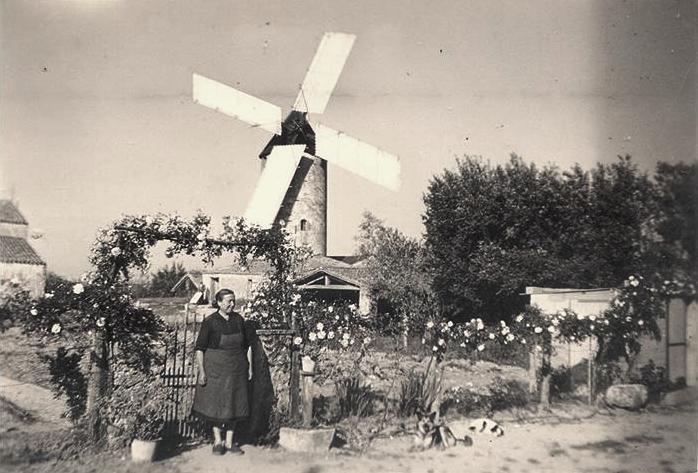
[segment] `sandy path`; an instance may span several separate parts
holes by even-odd
[[[38,421],[42,421],[36,423],[37,427],[43,430],[49,430],[53,428],[65,428],[70,426],[70,423],[63,415],[65,408],[65,404],[61,399],[56,399],[51,391],[36,385],[19,381],[2,376],[0,376],[0,396],[14,404],[23,410],[27,411]]]
[[[182,472],[201,472],[214,473],[249,471],[269,473],[317,473],[335,471],[363,473],[386,472],[447,472],[480,473],[509,472],[595,472],[666,472],[673,473],[697,471],[696,456],[698,423],[695,408],[656,412],[632,413],[624,412],[611,416],[598,415],[577,423],[552,424],[506,424],[506,436],[496,439],[484,437],[476,438],[473,448],[458,447],[443,451],[409,452],[410,439],[405,437],[377,441],[369,452],[360,456],[332,450],[325,456],[289,453],[282,450],[245,446],[246,455],[215,457],[210,454],[210,446],[201,447],[181,454],[176,463]]]

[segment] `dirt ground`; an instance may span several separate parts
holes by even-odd
[[[110,454],[83,455],[64,460],[38,458],[33,464],[21,463],[16,458],[0,462],[0,471],[37,473],[52,472],[67,472],[86,473],[107,471],[149,473],[220,473],[240,471],[262,471],[266,473],[377,472],[466,472],[471,473],[524,472],[652,472],[682,473],[698,471],[696,456],[698,425],[695,406],[679,408],[650,408],[640,412],[612,411],[575,421],[554,416],[535,423],[502,422],[506,432],[503,437],[474,436],[474,445],[470,447],[457,446],[450,449],[411,452],[411,436],[378,439],[363,453],[337,448],[325,454],[304,454],[288,452],[278,448],[244,446],[245,456],[212,456],[209,444],[186,447],[166,459],[147,465],[137,465],[130,462],[127,451]],[[468,423],[464,420],[449,423],[455,432],[463,431]],[[2,443],[6,443],[9,432],[3,435]]]
[[[527,424],[505,423],[506,435],[500,438],[474,437],[474,446],[410,453],[411,438],[407,436],[376,441],[368,451],[360,455],[351,455],[339,450],[331,451],[326,455],[293,454],[279,449],[269,449],[247,446],[245,455],[241,457],[230,456],[212,457],[209,445],[182,453],[176,463],[181,472],[263,471],[269,473],[285,472],[314,473],[337,471],[364,473],[369,471],[392,472],[467,472],[471,473],[502,472],[694,472],[698,469],[696,464],[697,430],[696,409],[692,408],[637,413],[619,412],[612,415],[598,415],[575,423],[549,423]],[[455,422],[451,424],[455,431],[465,428],[465,422]]]

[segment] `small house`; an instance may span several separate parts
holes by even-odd
[[[46,264],[28,242],[29,232],[28,223],[12,200],[0,199],[0,281],[15,280],[20,282],[30,293],[32,297],[40,297],[44,292],[46,277]]]

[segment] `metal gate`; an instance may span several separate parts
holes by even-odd
[[[168,390],[170,404],[166,413],[166,429],[168,433],[177,434],[186,437],[192,437],[199,429],[200,425],[191,415],[191,409],[196,381],[196,370],[194,346],[199,330],[202,318],[198,317],[195,310],[190,310],[186,304],[183,317],[168,322],[172,330],[166,342],[164,363],[160,375],[164,385]]]
[[[165,357],[160,375],[164,385],[169,391],[170,404],[166,413],[166,429],[168,433],[190,438],[202,432],[203,424],[191,415],[197,372],[194,346],[204,316],[213,311],[212,307],[186,305],[183,317],[167,321],[172,331],[165,347]],[[297,351],[291,350],[293,330],[281,329],[256,330],[260,342],[253,345],[253,363],[254,375],[250,402],[252,424],[264,409],[268,409],[269,389],[275,390],[274,397],[288,403],[287,410],[293,419],[298,415],[299,397],[299,363]],[[287,348],[270,363],[264,341],[272,343],[280,338],[287,340]],[[270,372],[281,366],[282,370],[288,372],[288,376],[273,376]]]

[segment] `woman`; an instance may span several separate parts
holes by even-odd
[[[203,320],[195,346],[198,371],[198,378],[192,410],[194,415],[212,424],[214,440],[213,454],[222,455],[227,451],[238,454],[244,453],[239,447],[233,444],[233,435],[236,422],[249,417],[248,384],[252,377],[252,361],[249,335],[242,316],[233,310],[235,306],[235,293],[229,289],[221,289],[215,294],[214,306],[219,309]],[[221,432],[226,429],[225,443],[223,443]]]

